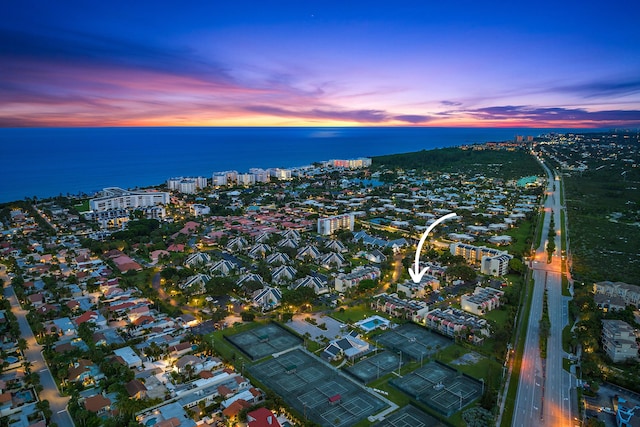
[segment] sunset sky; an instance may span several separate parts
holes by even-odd
[[[4,2],[0,19],[0,127],[92,126],[500,126],[517,127],[640,127],[640,1],[540,1],[530,2],[454,1],[303,1],[91,1],[20,1]]]

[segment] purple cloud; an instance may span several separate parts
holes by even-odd
[[[640,123],[640,110],[619,110],[589,111],[582,109],[572,109],[556,107],[552,108],[545,108],[526,106],[495,106],[470,110],[463,110],[459,111],[470,115],[478,119],[485,120],[494,120],[517,119],[535,122],[577,122],[612,123],[631,124]]]
[[[389,120],[388,114],[382,110],[338,110],[316,109],[301,111],[263,105],[256,105],[244,107],[248,111],[282,117],[291,117],[309,119],[324,119],[361,122],[366,123],[379,123]]]
[[[618,80],[614,81],[596,81],[587,83],[557,87],[552,90],[568,93],[575,93],[583,96],[586,98],[592,98],[606,96],[622,96],[640,92],[640,80],[631,80],[623,81]]]
[[[416,124],[425,123],[431,120],[431,116],[419,115],[398,115],[393,117],[393,119],[409,123]]]

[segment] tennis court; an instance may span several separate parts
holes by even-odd
[[[382,345],[395,352],[401,351],[405,355],[415,360],[421,360],[429,358],[440,350],[448,346],[453,342],[451,339],[430,331],[424,328],[414,324],[406,324],[382,334],[377,338],[377,342]]]
[[[248,368],[250,373],[260,381],[279,395],[306,419],[310,420],[323,426],[346,427],[354,425],[363,419],[386,408],[386,403],[346,378],[335,369],[331,368],[315,357],[299,349],[295,349],[279,356],[254,365]]]
[[[384,420],[374,425],[374,427],[443,427],[446,425],[412,405],[408,405],[395,412]]]
[[[229,336],[225,336],[226,339],[246,354],[253,360],[258,360],[275,353],[278,353],[302,344],[302,340],[289,332],[275,323],[270,324],[244,332]]]
[[[389,383],[417,400],[425,403],[430,407],[446,416],[450,416],[481,396],[482,390],[482,385],[480,381],[474,379],[438,362],[432,362],[401,378],[394,379]]]
[[[387,351],[383,351],[376,354],[370,354],[352,366],[343,368],[345,371],[365,384],[377,379],[389,373],[398,368],[400,361],[400,357],[398,354]]]

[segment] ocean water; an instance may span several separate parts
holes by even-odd
[[[105,187],[114,186],[129,188],[158,185],[175,176],[205,176],[210,178],[213,172],[227,170],[247,171],[250,167],[288,167],[306,165],[313,162],[338,158],[352,158],[415,151],[491,141],[512,140],[515,135],[537,135],[555,130],[548,129],[470,128],[210,128],[38,128],[0,129],[0,148],[2,152],[0,168],[0,203],[36,196],[42,198],[65,194],[94,193]]]

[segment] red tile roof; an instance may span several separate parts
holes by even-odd
[[[263,407],[251,412],[247,413],[247,419],[249,420],[248,427],[281,427],[275,415],[268,409]]]

